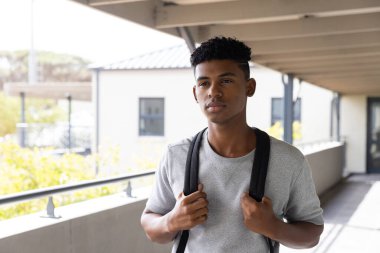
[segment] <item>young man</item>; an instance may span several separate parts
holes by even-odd
[[[243,43],[234,39],[222,37],[217,37],[205,42],[192,53],[191,59],[196,81],[193,91],[195,100],[208,120],[208,128],[203,137],[199,157],[199,183],[198,191],[187,196],[182,193],[183,189],[186,159],[191,139],[186,139],[168,147],[156,173],[156,183],[141,218],[141,223],[149,239],[159,243],[167,243],[174,240],[173,253],[177,249],[181,230],[191,230],[185,252],[269,252],[265,236],[291,248],[309,248],[316,245],[323,230],[322,210],[316,193],[309,166],[303,155],[294,147],[271,137],[271,146],[264,198],[261,202],[257,202],[248,195],[253,158],[255,154],[256,140],[255,131],[246,123],[246,110],[247,98],[254,95],[256,86],[255,80],[250,77],[248,62],[251,58],[251,50]]]

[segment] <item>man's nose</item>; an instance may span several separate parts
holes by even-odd
[[[219,97],[223,96],[222,95],[221,87],[216,83],[212,83],[210,86],[209,90],[208,95],[210,98]]]

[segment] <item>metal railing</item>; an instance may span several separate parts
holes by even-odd
[[[93,187],[109,184],[112,184],[132,179],[137,178],[153,175],[155,174],[155,170],[153,170],[142,173],[128,174],[110,178],[102,179],[89,180],[80,182],[81,183],[63,185],[48,187],[40,189],[31,190],[18,193],[5,195],[0,197],[0,205],[13,203],[20,202],[43,197],[49,196],[49,200],[47,206],[47,217],[57,218],[54,214],[54,206],[52,198],[52,195],[67,192]],[[132,197],[132,187],[130,181],[128,181],[128,185],[125,191],[128,197]]]
[[[91,147],[92,126],[88,125],[79,125],[77,124],[73,125],[66,123],[56,123],[52,124],[46,123],[17,123],[18,135],[19,143],[24,147],[43,147],[66,148],[87,148]]]

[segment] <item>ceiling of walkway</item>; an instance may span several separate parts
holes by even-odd
[[[187,41],[201,42],[215,35],[233,36],[243,41],[252,48],[254,62],[285,73],[292,73],[296,77],[322,87],[345,94],[380,94],[380,0],[374,0],[197,0],[73,0],[91,7],[158,30],[178,36],[187,37]]]

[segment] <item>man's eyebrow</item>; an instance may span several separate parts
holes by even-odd
[[[230,72],[225,72],[227,73],[224,73],[218,76],[220,77],[233,76],[238,76],[234,73]]]
[[[222,74],[221,73],[218,77],[234,76],[238,76],[234,73],[232,72],[227,72]],[[196,79],[197,81],[202,80],[206,80],[210,78],[206,76],[201,76]]]
[[[202,80],[206,80],[210,78],[206,76],[201,76],[196,79],[198,81]]]

